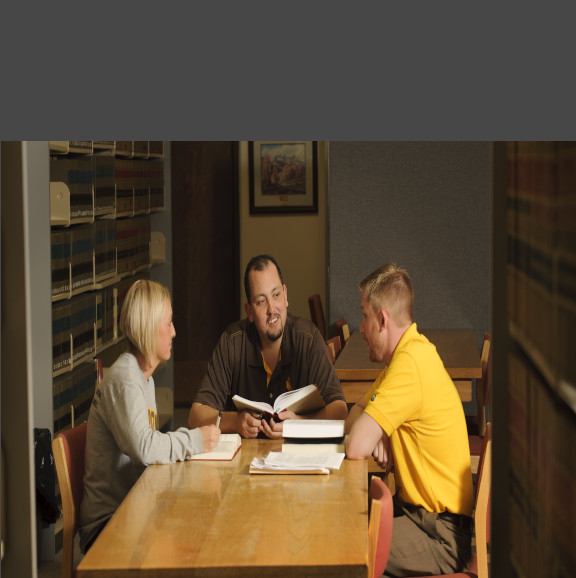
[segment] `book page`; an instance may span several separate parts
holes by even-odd
[[[316,385],[312,384],[302,388],[283,393],[275,401],[275,410],[277,414],[285,409],[287,409],[297,414],[310,412],[324,407],[325,403]]]
[[[242,443],[240,435],[235,433],[231,434],[221,434],[218,442],[212,451],[193,455],[191,460],[231,460],[234,456],[239,448],[241,447]]]
[[[242,397],[238,395],[234,395],[232,399],[235,405],[238,410],[246,409],[273,414],[274,414],[274,408],[269,404],[265,402],[252,401]]]

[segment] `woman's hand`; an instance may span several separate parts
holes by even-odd
[[[199,428],[201,432],[202,436],[203,444],[203,453],[212,451],[218,442],[220,436],[221,430],[214,425],[209,425],[207,426],[203,426]]]

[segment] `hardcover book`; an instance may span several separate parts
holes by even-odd
[[[286,392],[277,397],[273,406],[265,402],[252,401],[237,395],[232,398],[235,405],[238,410],[248,409],[270,415],[275,415],[285,410],[289,410],[297,414],[302,414],[311,412],[323,408],[325,404],[316,385],[312,384],[301,388]]]
[[[341,443],[344,439],[344,430],[345,420],[308,419],[298,420],[284,420],[283,435],[284,439],[301,440],[317,440],[321,441],[330,440],[339,440]]]

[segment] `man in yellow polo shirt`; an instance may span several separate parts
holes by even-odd
[[[393,468],[397,487],[391,549],[385,575],[395,577],[458,572],[465,569],[470,559],[473,505],[469,447],[464,413],[460,398],[433,344],[418,332],[412,316],[413,298],[412,283],[406,271],[391,263],[379,268],[360,283],[363,320],[360,329],[367,344],[371,361],[386,363],[386,367],[365,396],[352,409],[346,422],[347,440],[346,451],[348,459],[363,459],[373,455],[382,469]]]

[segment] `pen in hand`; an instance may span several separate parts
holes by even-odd
[[[222,409],[219,413],[216,423],[216,427],[218,427],[219,428],[221,420],[222,414]]]

